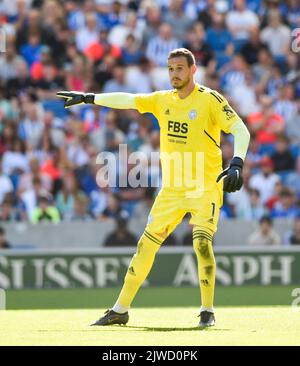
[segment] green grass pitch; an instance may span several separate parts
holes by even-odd
[[[293,310],[290,304],[292,287],[279,286],[267,287],[250,286],[252,287],[218,287],[216,295],[216,317],[217,323],[214,328],[203,330],[197,329],[199,306],[199,290],[195,288],[149,288],[141,289],[130,312],[130,320],[127,326],[89,327],[90,323],[101,316],[106,308],[113,304],[119,289],[84,289],[62,290],[23,290],[7,292],[7,310],[0,311],[0,345],[93,345],[97,346],[132,345],[169,345],[193,346],[210,345],[300,345],[300,312]]]
[[[134,345],[179,345],[183,346],[222,345],[300,345],[300,314],[292,311],[290,307],[253,307],[247,308],[236,307],[218,308],[216,312],[217,320],[217,325],[213,328],[206,330],[200,330],[195,327],[198,321],[197,314],[199,308],[189,307],[177,307],[165,308],[136,308],[131,311],[131,317],[127,326],[89,327],[90,322],[100,316],[104,309],[32,310],[9,310],[0,312],[1,329],[0,334],[0,345],[81,345],[108,346],[121,345],[125,346]]]

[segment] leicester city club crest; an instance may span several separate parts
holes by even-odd
[[[152,223],[153,219],[152,215],[150,213],[148,216],[147,224],[148,224]]]
[[[197,115],[196,109],[195,111],[194,109],[190,111],[189,114],[189,118],[192,120],[196,119]]]

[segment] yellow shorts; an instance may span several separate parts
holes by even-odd
[[[215,190],[211,191],[205,191],[200,195],[193,197],[188,197],[184,194],[175,194],[169,191],[162,189],[157,196],[148,217],[146,229],[148,232],[157,233],[157,234],[165,232],[169,235],[182,220],[187,213],[191,214],[190,224],[198,226],[204,229],[209,229],[212,233],[216,233],[219,216],[219,212],[223,202],[223,191],[219,185],[217,185]]]

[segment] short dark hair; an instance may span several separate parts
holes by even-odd
[[[290,197],[294,196],[294,192],[290,189],[286,187],[285,187],[281,190],[280,195],[280,197]]]
[[[263,215],[259,221],[260,224],[264,223],[268,223],[271,227],[273,225],[273,221],[271,217],[267,215],[264,215],[264,217]]]
[[[187,62],[189,67],[196,64],[195,58],[192,52],[189,50],[185,48],[178,48],[171,51],[168,56],[168,60],[173,58],[182,56],[186,58]]]

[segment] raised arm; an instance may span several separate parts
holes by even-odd
[[[71,91],[72,92],[65,91],[61,91],[56,94],[59,97],[64,99],[64,107],[68,108],[75,105],[86,104],[95,104],[111,108],[120,109],[137,109],[135,100],[136,94],[116,92],[117,93],[105,93],[101,94],[87,93],[83,93]]]

